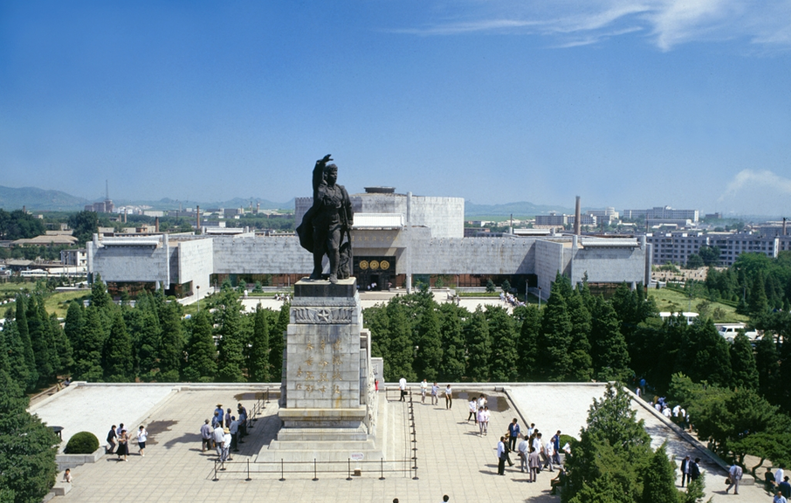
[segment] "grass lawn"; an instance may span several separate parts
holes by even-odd
[[[690,310],[690,301],[688,297],[682,293],[664,288],[662,289],[648,289],[649,297],[653,298],[657,305],[659,311],[677,312]],[[721,323],[746,322],[750,319],[746,316],[740,315],[735,312],[735,308],[721,303],[711,302],[708,311],[714,322]],[[691,308],[692,312],[700,312],[698,305],[706,300],[701,298],[693,298],[691,302]],[[718,317],[713,316],[715,312],[722,315]]]
[[[81,298],[82,297],[86,297],[90,295],[90,291],[74,291],[70,292],[55,293],[46,298],[44,302],[46,311],[51,314],[55,312],[58,318],[65,318],[69,304],[72,300]]]

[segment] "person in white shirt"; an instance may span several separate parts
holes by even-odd
[[[479,428],[479,433],[482,437],[483,436],[485,431],[485,412],[483,407],[482,407],[478,410],[477,415],[477,421]]]
[[[445,394],[446,408],[448,410],[452,408],[452,389],[450,384],[448,384],[445,390]]]
[[[435,381],[432,386],[431,395],[432,405],[436,405],[438,402],[438,395],[439,389],[438,385]]]
[[[146,429],[141,425],[137,434],[138,443],[140,456],[145,457],[144,450],[145,450],[148,433]]]
[[[424,403],[427,391],[428,385],[426,379],[424,379],[421,383],[420,385],[421,389],[421,403]]]
[[[553,461],[554,451],[554,447],[552,441],[546,443],[544,447],[545,451],[545,455],[544,468],[548,468],[550,472],[554,472]]]
[[[490,420],[490,412],[487,405],[484,408],[484,414],[483,421],[484,419],[484,424],[483,428],[484,436],[488,435],[488,428]]]
[[[469,401],[468,405],[469,409],[469,414],[467,420],[468,421],[472,418],[477,424],[477,402],[478,401],[473,398]]]
[[[670,418],[672,415],[671,409],[669,407],[665,407],[662,412],[663,416],[667,418]]]
[[[520,434],[521,441],[518,443],[517,449],[518,455],[520,459],[520,468],[522,472],[529,470],[527,462],[527,458],[529,453],[528,450],[529,450],[528,443],[524,436]]]
[[[230,449],[232,440],[232,436],[230,432],[230,429],[226,427],[223,430],[222,456],[221,460],[223,463],[227,460],[233,460],[230,456]]]
[[[403,377],[399,379],[400,399],[400,401],[405,401],[407,383],[406,379]]]
[[[782,465],[775,471],[774,475],[775,479],[775,483],[776,485],[781,483],[784,479],[784,466]]]
[[[506,459],[506,450],[504,441],[504,437],[500,437],[500,440],[497,445],[498,469],[498,475],[505,475],[504,471]]]
[[[215,443],[215,448],[218,456],[218,460],[222,461],[223,454],[223,450],[224,434],[222,426],[217,426],[214,431],[213,435]]]
[[[734,487],[734,494],[738,494],[739,487],[740,481],[743,475],[743,469],[739,465],[733,464],[730,468],[728,477],[730,482],[725,492],[727,494],[731,487]]]

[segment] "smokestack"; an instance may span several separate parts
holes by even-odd
[[[155,216],[155,232],[158,233],[159,233],[160,229],[160,223],[158,215],[156,218]]]
[[[196,234],[200,234],[201,225],[200,224],[200,208],[198,204],[196,207],[196,213],[197,223],[196,230]]]
[[[581,215],[580,196],[576,196],[575,218],[574,229],[574,234],[578,236],[581,234]]]
[[[127,223],[127,220],[128,208],[125,208],[124,211],[124,217],[123,222],[126,223]]]

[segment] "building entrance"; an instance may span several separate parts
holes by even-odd
[[[396,264],[396,256],[354,256],[353,271],[355,277],[361,290],[366,291],[375,291],[388,290],[394,286],[393,282],[395,278]]]

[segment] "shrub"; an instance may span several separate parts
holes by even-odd
[[[69,454],[90,454],[96,451],[99,447],[99,442],[96,436],[90,432],[83,431],[72,436],[68,442],[66,448],[64,449],[64,453]]]

